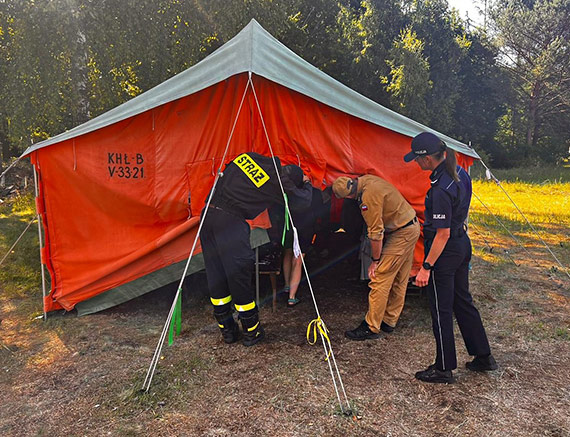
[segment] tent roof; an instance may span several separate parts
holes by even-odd
[[[192,94],[240,73],[250,72],[303,94],[329,106],[359,118],[402,134],[412,137],[423,131],[429,131],[435,133],[454,149],[468,156],[480,158],[473,149],[464,144],[384,107],[360,94],[324,73],[297,55],[272,36],[257,22],[257,21],[253,20],[233,38],[202,61],[142,94],[95,118],[70,130],[29,147],[22,156],[44,147],[85,134],[126,119],[172,101]]]

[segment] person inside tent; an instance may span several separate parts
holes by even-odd
[[[368,237],[370,241],[372,261],[368,269],[368,275],[370,279],[369,307],[365,318],[359,326],[353,330],[345,332],[345,336],[352,340],[363,340],[380,338],[380,331],[391,333],[396,325],[404,305],[406,290],[413,259],[413,251],[419,236],[419,226],[415,211],[393,185],[381,178],[373,175],[365,175],[354,179],[344,176],[337,179],[333,184],[333,191],[338,198],[357,199],[361,214],[368,228]]]
[[[284,237],[283,274],[285,283],[284,292],[288,294],[287,306],[291,308],[297,305],[300,301],[297,294],[302,275],[302,260],[312,243],[315,229],[315,218],[311,203],[307,208],[301,209],[295,208],[291,208],[292,221],[297,231],[300,252],[299,256],[295,256],[293,245],[294,244],[293,229],[289,225]],[[302,188],[308,179],[299,167],[295,166],[286,166],[290,178],[298,188]],[[312,187],[312,202],[318,189]]]
[[[432,383],[454,383],[452,372],[457,366],[453,324],[454,313],[469,354],[476,357],[466,364],[467,369],[475,371],[487,371],[497,369],[497,364],[492,356],[487,336],[478,311],[474,305],[469,289],[468,275],[472,249],[465,225],[472,193],[471,179],[465,170],[457,166],[455,153],[437,135],[424,131],[412,139],[411,150],[404,158],[405,162],[415,161],[422,170],[430,171],[431,186],[426,195],[425,202],[425,221],[423,225],[425,256],[423,264],[415,279],[416,284],[421,287],[426,287],[430,303],[433,333],[436,341],[436,358],[433,364],[415,374],[416,379]]]
[[[233,317],[233,306],[237,310],[243,333],[242,343],[246,346],[252,346],[264,338],[264,331],[259,321],[259,316],[251,283],[255,259],[253,250],[250,245],[250,228],[246,220],[254,218],[267,208],[276,203],[284,205],[284,198],[279,181],[280,176],[283,189],[287,195],[290,209],[301,209],[310,207],[312,187],[307,180],[299,188],[292,180],[289,174],[301,170],[296,166],[281,166],[279,158],[268,157],[251,152],[240,155],[226,165],[213,192],[209,208],[202,211],[203,223],[200,238],[203,253],[210,296],[214,309],[214,315],[226,343],[235,343],[239,337],[239,328]]]

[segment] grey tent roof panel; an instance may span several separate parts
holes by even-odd
[[[235,75],[246,72],[255,74],[312,98],[322,103],[359,118],[402,134],[412,137],[423,131],[433,132],[445,141],[452,148],[468,156],[479,158],[478,154],[469,146],[386,108],[360,94],[339,82],[301,58],[272,36],[257,21],[253,20],[233,38],[202,61],[151,89],[107,112],[77,127],[29,147],[22,156],[27,155],[38,149],[100,129],[162,105],[197,92]]]

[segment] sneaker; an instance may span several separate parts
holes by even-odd
[[[488,355],[481,355],[477,356],[471,361],[466,363],[466,368],[473,371],[481,372],[495,370],[499,368],[493,356],[490,354]]]
[[[386,333],[391,333],[394,331],[394,327],[393,327],[389,325],[384,322],[382,322],[380,327],[381,331],[385,332]]]
[[[369,327],[366,321],[362,321],[362,322],[358,327],[353,330],[349,331],[345,331],[345,336],[350,339],[357,341],[361,341],[369,339],[376,339],[380,337],[380,334],[372,332]]]
[[[451,370],[441,371],[436,368],[434,363],[424,370],[415,373],[415,378],[421,381],[431,383],[454,383],[454,379]]]

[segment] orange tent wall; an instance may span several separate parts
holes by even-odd
[[[247,74],[242,74],[198,92],[101,129],[33,152],[31,158],[39,176],[38,210],[42,216],[46,239],[42,257],[52,277],[52,289],[44,303],[46,311],[63,308],[69,311],[79,302],[164,267],[187,258],[197,231],[199,216],[221,161],[248,79]],[[300,163],[317,187],[330,184],[340,175],[376,174],[393,183],[409,201],[423,220],[423,198],[429,186],[428,172],[421,172],[415,164],[404,164],[402,158],[410,147],[410,138],[346,114],[258,76],[252,78],[273,151],[284,163]],[[254,94],[249,87],[229,147],[226,162],[244,151],[255,151],[269,156],[270,151]],[[416,247],[415,262],[420,263],[423,257],[421,243]],[[459,154],[463,166],[471,165],[472,159]]]

